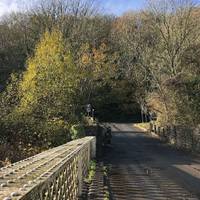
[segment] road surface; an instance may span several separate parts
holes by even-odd
[[[163,143],[157,138],[152,137],[130,124],[116,124],[114,123],[109,125],[111,125],[113,133],[112,145],[106,149],[106,154],[104,161],[109,170],[109,188],[111,195],[110,199],[117,200],[168,200],[166,199],[175,200],[193,200],[200,199],[200,159],[185,153],[176,150]]]

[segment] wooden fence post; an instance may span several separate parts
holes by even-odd
[[[158,134],[160,137],[161,133],[161,127],[158,127]]]
[[[158,126],[154,125],[154,133],[157,134],[157,127]]]
[[[174,128],[174,133],[175,145],[177,145],[177,135],[176,126],[172,127]]]
[[[162,137],[161,135],[162,139],[166,140],[165,139],[165,128],[163,126],[162,133]]]
[[[153,130],[153,125],[150,121],[150,132],[154,131]]]

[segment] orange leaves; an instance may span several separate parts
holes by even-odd
[[[89,44],[85,44],[81,47],[80,51],[81,57],[81,69],[93,73],[93,75],[95,75],[94,73],[97,73],[101,71],[106,65],[108,58],[107,52],[107,48],[106,44],[102,43],[100,47],[98,48],[91,48]]]
[[[90,64],[91,60],[89,55],[85,54],[84,53],[81,59],[82,64],[85,65],[86,65]]]
[[[94,62],[98,63],[103,62],[105,61],[107,54],[106,56],[106,51],[107,47],[105,43],[102,43],[99,49],[94,49],[96,48],[93,49],[94,61]]]

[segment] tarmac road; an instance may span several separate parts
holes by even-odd
[[[104,159],[104,163],[109,169],[109,187],[111,195],[111,199],[116,200],[168,200],[166,199],[175,200],[193,200],[200,199],[200,159],[198,158],[177,150],[163,143],[157,138],[155,138],[145,133],[141,130],[139,128],[133,127],[133,124],[119,124],[113,123],[109,125],[112,127],[112,145],[106,148],[106,153]]]

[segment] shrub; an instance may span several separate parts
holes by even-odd
[[[46,139],[48,143],[48,146],[52,147],[54,146],[58,146],[63,144],[69,141],[70,140],[69,125],[69,124],[62,119],[56,118],[50,121],[47,121],[43,128],[44,132],[43,135],[46,135]]]
[[[77,125],[73,125],[70,130],[71,137],[73,140],[76,139],[81,138],[85,136],[85,130],[83,125],[81,124],[75,124]]]

